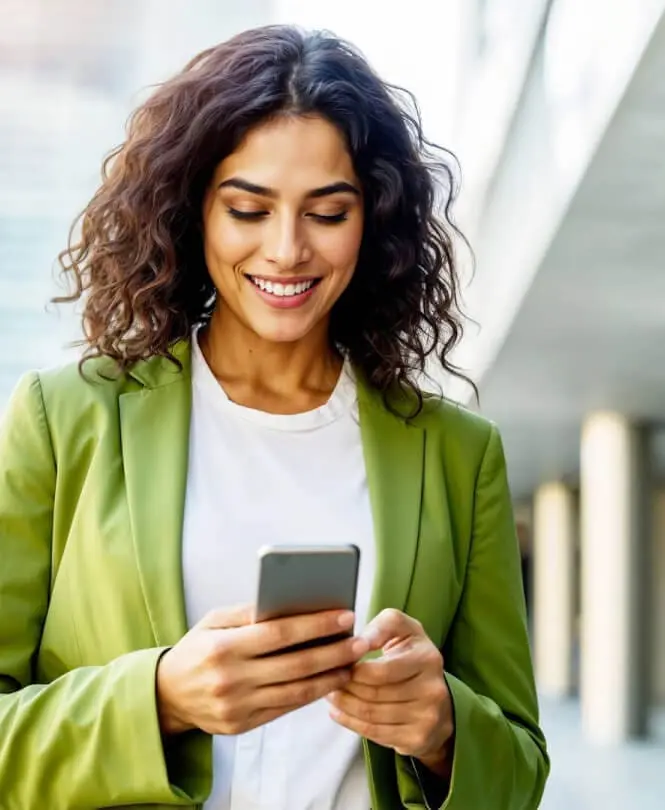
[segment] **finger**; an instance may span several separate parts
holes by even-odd
[[[242,733],[247,732],[271,722],[301,707],[298,705],[294,705],[271,709],[265,709],[259,710],[252,715],[246,725],[243,726]]]
[[[342,641],[309,649],[252,661],[252,677],[255,684],[277,684],[302,680],[325,672],[342,668],[350,668],[360,660],[368,651],[367,643],[363,639],[349,638]]]
[[[362,661],[354,666],[352,674],[352,683],[370,686],[381,687],[388,685],[394,685],[409,681],[422,673],[423,668],[419,655],[409,654],[386,658],[381,658],[369,661]]]
[[[362,737],[384,747],[402,751],[409,750],[410,726],[403,724],[376,724],[353,717],[332,706],[329,713],[335,722]]]
[[[349,633],[353,627],[354,615],[351,611],[325,611],[271,620],[254,624],[243,629],[237,640],[237,652],[248,657],[258,657],[271,654],[295,645],[326,637]]]
[[[381,649],[390,642],[410,636],[421,636],[425,635],[422,625],[416,620],[401,611],[390,608],[382,611],[367,625],[361,634],[369,643],[372,650]]]
[[[237,605],[235,606],[214,609],[210,611],[195,625],[200,628],[223,629],[239,628],[251,624],[253,620],[253,605]]]
[[[335,670],[318,676],[293,682],[271,686],[261,687],[255,690],[252,696],[250,705],[254,711],[289,707],[304,706],[314,702],[339,689],[343,689],[350,679],[350,674],[348,670]]]
[[[364,701],[374,703],[405,703],[422,698],[423,679],[417,675],[409,679],[394,684],[370,685],[362,683],[357,680],[351,679],[344,687],[343,691],[348,693]]]
[[[337,691],[330,694],[327,698],[333,708],[341,711],[348,716],[375,725],[400,725],[414,722],[421,712],[422,704],[418,701],[377,703],[373,702],[367,702],[345,691]]]

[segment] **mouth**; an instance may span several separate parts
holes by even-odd
[[[283,299],[296,299],[307,294],[321,281],[321,278],[314,278],[298,280],[279,282],[255,276],[247,275],[247,278],[256,288],[272,297]]]

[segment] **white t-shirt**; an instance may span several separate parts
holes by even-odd
[[[368,612],[375,567],[373,529],[358,416],[356,388],[351,370],[346,365],[328,402],[316,410],[292,415],[275,415],[240,406],[230,401],[208,367],[194,335],[192,359],[192,404],[189,457],[183,536],[183,571],[187,620],[191,627],[211,609],[255,601],[258,570],[257,550],[265,544],[355,544],[361,549],[356,631],[362,628]],[[215,736],[213,740],[214,787],[204,810],[368,810],[370,802],[359,737],[330,720],[327,701],[321,700],[240,736]]]

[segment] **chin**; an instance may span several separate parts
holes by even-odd
[[[295,324],[272,325],[262,324],[253,324],[252,329],[259,337],[267,342],[274,343],[294,343],[303,340],[312,330],[312,324],[303,324],[299,325]]]

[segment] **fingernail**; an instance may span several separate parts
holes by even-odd
[[[355,617],[354,613],[352,611],[348,611],[341,614],[338,619],[339,626],[345,629],[348,629],[352,627],[354,623]]]

